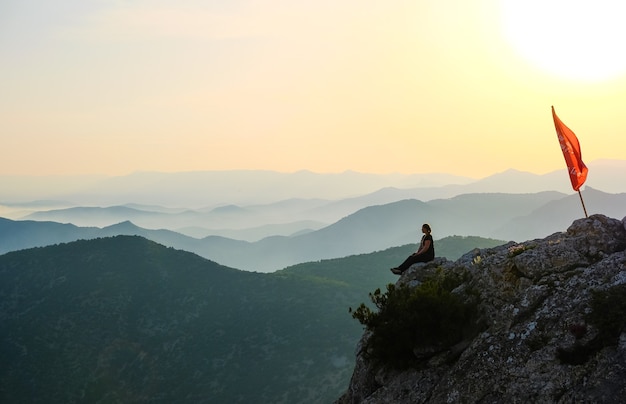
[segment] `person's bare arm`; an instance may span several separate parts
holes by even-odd
[[[423,245],[419,248],[415,254],[416,255],[418,255],[424,253],[429,249],[431,242],[430,240],[425,240]]]

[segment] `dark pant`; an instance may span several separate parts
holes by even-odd
[[[429,257],[424,254],[416,255],[418,254],[412,254],[401,264],[397,267],[400,271],[404,272],[406,270],[412,265],[419,262],[428,262],[433,260],[435,258]]]

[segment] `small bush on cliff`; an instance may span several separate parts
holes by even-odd
[[[414,288],[403,285],[397,287],[392,284],[388,284],[386,293],[382,293],[379,289],[369,295],[378,311],[374,311],[363,303],[355,310],[350,309],[353,317],[373,332],[366,347],[374,362],[398,368],[403,368],[415,365],[422,359],[450,347],[460,341],[470,333],[476,323],[477,311],[475,303],[465,303],[456,295],[451,293],[452,289],[457,286],[459,282],[451,282],[450,277],[440,276],[428,280]]]

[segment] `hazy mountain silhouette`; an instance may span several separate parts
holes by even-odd
[[[385,187],[406,188],[468,183],[474,181],[470,178],[438,173],[414,174],[370,174],[348,171],[336,174],[321,174],[304,171],[286,173],[258,170],[234,170],[230,171],[204,171],[171,173],[139,172],[117,177],[54,177],[0,176],[0,200],[6,203],[42,199],[70,200],[79,205],[122,205],[128,202],[151,205],[158,201],[161,206],[186,207],[196,209],[209,206],[220,206],[226,203],[238,205],[265,204],[292,198],[313,199],[340,199],[370,193]]]
[[[415,199],[423,201],[432,201],[435,195],[457,194],[450,191],[451,187],[433,189],[407,189],[385,188],[370,194],[334,201],[315,199],[291,199],[263,205],[252,205],[244,207],[233,205],[228,205],[202,210],[183,210],[169,211],[152,207],[141,207],[131,208],[126,206],[96,207],[79,207],[41,211],[26,215],[21,219],[52,221],[75,224],[81,226],[95,226],[102,227],[128,220],[144,228],[157,229],[163,228],[184,232],[186,228],[192,227],[196,230],[190,235],[214,235],[250,241],[256,241],[266,236],[279,235],[289,235],[304,230],[319,229],[368,206],[387,204],[405,199]],[[481,190],[493,188],[490,184],[483,187],[480,183],[473,187]],[[248,229],[256,229],[253,233]],[[282,233],[276,233],[282,228]]]
[[[217,235],[251,241],[255,241],[270,235],[290,235],[304,230],[321,228],[354,211],[323,209],[313,211],[315,207],[322,206],[329,202],[318,200],[298,200],[292,199],[271,204],[242,207],[230,205],[201,210],[181,209],[177,210],[157,207],[129,206],[94,207],[77,207],[43,210],[24,215],[21,219],[28,220],[51,221],[62,223],[70,223],[80,226],[106,227],[123,221],[131,221],[141,227],[152,229],[168,229],[195,236]]]
[[[204,238],[213,235],[217,235],[228,238],[253,242],[262,239],[271,235],[275,235],[292,236],[309,232],[325,227],[326,223],[310,220],[304,220],[289,223],[273,224],[269,224],[255,227],[239,229],[209,229],[202,227],[192,226],[175,229],[179,233],[196,238]]]
[[[511,169],[479,180],[472,180],[438,174],[402,175],[376,175],[347,172],[339,174],[319,174],[300,172],[291,174],[247,171],[174,173],[170,174],[150,173],[138,173],[128,176],[110,178],[89,186],[92,194],[86,199],[75,193],[72,200],[69,194],[59,191],[67,202],[51,201],[52,193],[41,193],[42,201],[18,203],[0,202],[0,215],[13,219],[39,220],[102,227],[128,220],[145,229],[168,229],[198,238],[212,235],[253,242],[274,235],[288,236],[320,229],[369,206],[386,204],[406,199],[414,199],[426,202],[474,193],[536,193],[544,191],[555,191],[567,194],[572,193],[566,173],[562,169],[541,176]],[[626,192],[626,184],[615,180],[626,175],[626,160],[599,160],[590,164],[590,173],[586,185],[605,192]],[[0,184],[7,182],[9,186],[5,188],[0,187],[0,198],[17,198],[9,190],[16,187],[15,182],[0,176]],[[80,205],[87,199],[93,203]],[[205,198],[202,203],[198,204],[198,198]],[[361,192],[369,189],[374,192]]]
[[[320,229],[290,236],[274,236],[251,242],[216,236],[194,238],[168,230],[151,230],[142,228],[128,221],[102,228],[83,228],[46,222],[0,220],[0,252],[73,240],[122,234],[139,235],[169,246],[190,251],[225,265],[240,269],[265,272],[273,271],[298,263],[372,252],[400,245],[417,243],[421,235],[419,230],[423,222],[431,223],[435,240],[454,235],[473,236],[503,240],[522,240],[542,237],[557,231],[565,223],[584,215],[577,195],[566,195],[555,192],[543,192],[535,194],[471,194],[425,202],[412,199],[364,208]],[[623,216],[624,194],[609,194],[589,189],[582,192],[588,196],[587,207],[589,214],[601,213],[617,217]]]
[[[92,226],[103,227],[126,220],[130,218],[135,221],[151,221],[155,222],[162,218],[170,216],[168,213],[156,212],[122,206],[113,206],[109,207],[76,207],[35,212],[24,217],[23,219],[30,220],[53,221],[63,223],[71,223],[80,226]]]
[[[404,195],[400,199],[412,198],[426,201],[439,198],[449,198],[461,194],[487,192],[494,193],[534,193],[545,191],[572,193],[565,167],[550,173],[539,175],[509,170],[479,179],[435,173],[415,174],[367,174],[351,172],[332,174],[320,174],[303,171],[292,173],[282,173],[267,171],[220,171],[169,173],[141,172],[118,177],[68,176],[50,177],[0,176],[0,204],[5,204],[38,200],[59,200],[70,201],[75,206],[112,206],[130,203],[146,205],[156,204],[173,208],[199,209],[230,204],[242,206],[272,203],[292,198],[334,200],[350,198],[373,193],[384,188],[394,188],[402,190],[415,190],[416,194]],[[586,163],[590,171],[585,185],[610,193],[626,193],[626,185],[615,178],[626,178],[626,160],[597,160]],[[378,203],[387,203],[393,201],[387,200]]]
[[[99,237],[103,229],[95,228],[83,228],[70,224],[64,224],[53,222],[25,221],[14,221],[0,217],[0,254],[12,251],[35,247],[44,246],[60,243],[74,241],[78,239],[89,239]]]
[[[502,223],[501,228],[494,230],[492,234],[494,238],[509,239],[514,233],[518,240],[545,237],[567,227],[571,222],[571,218],[584,217],[584,210],[579,195],[575,194],[556,200],[551,201],[527,214]],[[626,216],[626,193],[616,194],[610,194],[587,187],[582,192],[584,202],[588,215],[597,214],[602,214],[609,217],[621,218]]]

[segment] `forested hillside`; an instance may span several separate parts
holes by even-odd
[[[337,397],[347,384],[354,364],[354,347],[361,333],[361,326],[348,315],[348,308],[366,300],[367,293],[396,279],[386,268],[413,250],[413,244],[375,253],[299,265],[272,274],[252,273],[224,267],[191,253],[169,248],[136,236],[117,236],[7,253],[0,256],[0,390],[0,402],[138,402],[253,402],[326,403]]]

